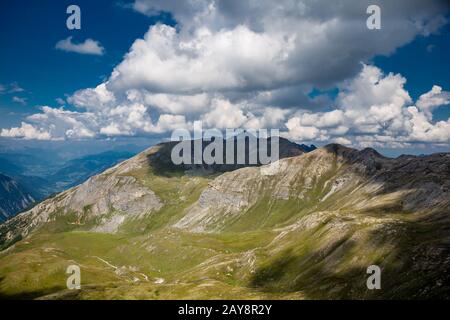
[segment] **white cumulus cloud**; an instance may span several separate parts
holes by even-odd
[[[104,55],[104,49],[98,41],[91,39],[87,39],[83,42],[79,43],[72,42],[72,36],[68,37],[68,38],[58,41],[55,47],[56,49],[68,52],[72,52],[81,54],[92,55]]]
[[[430,109],[449,104],[448,99],[450,92],[444,91],[438,86],[434,86],[431,91],[420,96],[415,105],[404,87],[406,79],[400,75],[390,73],[386,75],[377,67],[364,65],[363,70],[353,79],[342,84],[340,93],[338,97],[336,109],[328,112],[299,112],[285,123],[288,130],[287,136],[295,140],[344,141],[340,138],[345,138],[346,145],[351,139],[356,144],[363,147],[370,146],[405,146],[416,142],[450,143],[450,120],[433,122]]]
[[[12,97],[12,101],[18,103],[22,105],[26,105],[27,104],[26,100],[28,99],[22,97],[14,96]]]
[[[418,108],[426,114],[430,120],[432,116],[432,111],[436,108],[440,106],[449,105],[450,103],[450,92],[443,91],[440,86],[434,85],[430,91],[420,96],[420,97],[416,104]]]
[[[22,138],[28,140],[52,140],[52,137],[50,133],[44,130],[37,128],[29,123],[22,122],[20,127],[16,127],[9,129],[1,129],[0,136],[3,137]]]

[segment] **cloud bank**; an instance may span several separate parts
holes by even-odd
[[[43,107],[41,113],[31,116],[19,128],[3,129],[0,135],[30,139],[74,139],[167,134],[176,128],[191,128],[194,120],[202,120],[207,127],[228,128],[280,128],[284,136],[299,141],[332,141],[360,146],[405,146],[416,143],[450,144],[450,121],[433,121],[433,111],[450,103],[449,92],[437,85],[430,84],[431,89],[414,102],[404,87],[407,80],[401,74],[386,74],[371,63],[372,57],[390,54],[419,36],[425,37],[436,32],[447,22],[444,15],[449,8],[445,1],[402,0],[396,1],[379,1],[382,9],[382,30],[372,31],[366,28],[366,11],[369,1],[277,1],[188,0],[183,2],[167,0],[136,0],[132,6],[137,12],[150,16],[169,11],[178,23],[176,27],[160,24],[152,25],[142,39],[135,40],[122,62],[115,67],[107,80],[94,88],[81,89],[66,100],[78,109],[74,112],[59,108]],[[65,40],[68,47],[85,45],[74,45],[70,38]]]

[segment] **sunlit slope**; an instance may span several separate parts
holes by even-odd
[[[4,298],[75,298],[79,299],[110,298],[150,299],[181,298],[412,298],[449,297],[450,191],[450,156],[446,154],[418,157],[384,158],[371,149],[359,151],[333,144],[303,155],[282,159],[278,170],[269,175],[259,167],[249,167],[223,173],[203,168],[197,169],[176,167],[170,164],[167,144],[153,148],[89,180],[85,183],[44,202],[27,212],[0,226],[0,243],[5,249],[0,255],[0,295]],[[66,267],[71,264],[80,265],[82,273],[82,291],[66,290]],[[381,290],[369,291],[366,286],[366,268],[373,263],[383,269]]]

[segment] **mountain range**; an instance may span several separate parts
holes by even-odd
[[[269,166],[218,167],[173,165],[169,159],[174,143],[162,143],[110,168],[80,184],[43,201],[31,209],[0,225],[0,298],[80,299],[341,299],[401,299],[450,298],[450,153],[386,158],[373,149],[358,150],[334,144],[319,148],[305,148],[282,139],[278,169],[267,174]],[[81,290],[67,290],[65,269],[70,265],[78,265],[81,269]],[[369,290],[366,285],[367,267],[378,265],[382,272],[381,290]]]
[[[101,153],[83,156],[84,157],[64,161],[60,159],[47,159],[27,153],[4,153],[0,154],[0,171],[2,183],[2,188],[0,188],[0,196],[2,200],[0,207],[4,214],[2,215],[4,220],[6,216],[10,217],[22,211],[34,203],[41,201],[45,198],[81,183],[91,176],[101,172],[115,164],[129,158],[135,154],[127,151],[109,151]],[[14,189],[8,188],[7,185],[13,186]]]

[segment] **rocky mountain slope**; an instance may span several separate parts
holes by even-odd
[[[47,298],[148,298],[152,299],[179,298],[421,298],[450,297],[450,154],[436,154],[422,157],[404,156],[395,159],[385,158],[372,149],[356,150],[333,144],[304,154],[304,150],[287,152],[293,146],[283,147],[278,169],[267,174],[266,167],[222,168],[173,166],[170,162],[171,142],[152,148],[44,202],[0,226],[0,297]],[[82,272],[82,291],[65,290],[66,277],[65,270],[70,263],[80,265]],[[366,268],[374,263],[382,269],[382,290],[368,290],[366,286]]]
[[[11,178],[0,173],[0,222],[4,221],[11,216],[29,207],[34,201],[34,200],[30,193],[27,192],[24,187],[19,184],[18,182]]]
[[[22,190],[26,190],[34,200],[38,202],[49,196],[60,192],[83,182],[88,178],[105,170],[116,164],[132,157],[135,153],[128,152],[112,151],[105,152],[86,156],[67,161],[60,159],[48,159],[48,156],[41,156],[42,151],[32,150],[39,154],[38,155],[26,153],[0,153],[0,172],[14,180],[20,186]],[[17,211],[12,210],[8,215],[12,216],[25,209],[20,207]]]

